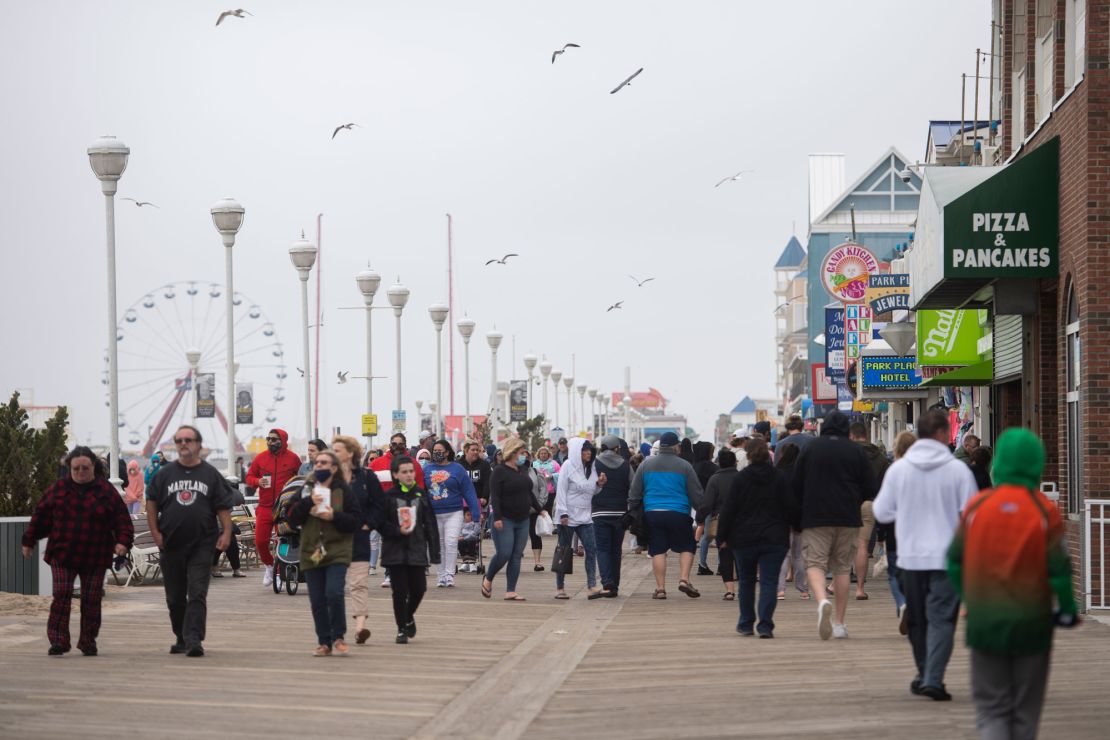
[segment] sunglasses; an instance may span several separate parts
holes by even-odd
[[[267,437],[266,440],[268,442],[281,442],[280,438],[276,437]]]
[[[175,444],[187,444],[197,442],[196,438],[176,438],[176,436],[173,440]]]

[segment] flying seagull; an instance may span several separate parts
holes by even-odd
[[[337,373],[338,379],[338,384],[343,384],[347,383],[347,377],[350,371],[342,371]]]
[[[629,276],[637,285],[637,287],[641,287],[648,282],[652,281],[656,278],[650,277],[643,280],[638,280],[635,276],[629,275]]]
[[[729,177],[724,178],[717,183],[716,182],[715,188],[719,187],[723,184],[730,181],[735,181],[739,180],[742,175],[745,174],[754,172],[754,170],[741,170],[734,175]]]
[[[623,88],[628,85],[630,85],[631,81],[639,75],[643,70],[642,66],[635,72],[623,81],[614,89],[610,91],[610,94],[615,94]]]
[[[336,127],[331,138],[334,139],[338,133],[342,130],[350,130],[354,127],[358,127],[358,124],[351,122]]]
[[[554,64],[557,56],[561,55],[565,52],[567,48],[580,48],[580,45],[572,43],[566,43],[562,49],[556,50],[552,53],[551,63]]]
[[[303,378],[305,374],[304,370],[298,367],[295,367],[296,371],[301,375],[299,376]]]
[[[150,206],[157,208],[159,207],[151,202],[138,200],[129,197],[125,197],[121,199],[133,202],[137,207]]]
[[[622,309],[623,300],[617,302],[609,307],[606,312],[614,311],[612,310]]]
[[[220,14],[216,23],[216,26],[220,25],[225,18],[230,16],[237,18],[242,18],[246,15],[254,15],[243,9],[236,9],[234,10],[228,10],[224,11]]]
[[[519,254],[511,253],[506,255],[500,259],[492,259],[486,262],[485,265],[488,266],[492,264],[498,264],[505,265],[509,258],[519,256]]]

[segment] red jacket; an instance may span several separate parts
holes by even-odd
[[[301,463],[300,457],[287,448],[288,435],[283,429],[271,429],[281,440],[282,449],[275,455],[267,449],[255,457],[247,473],[246,482],[248,486],[256,489],[259,497],[259,507],[270,510],[287,481],[296,476]],[[261,478],[266,475],[271,477],[271,485],[267,487],[260,486]]]
[[[391,473],[391,465],[393,457],[392,453],[388,451],[384,454],[371,462],[370,469],[376,474],[383,491],[389,491],[393,485],[393,481]],[[416,486],[426,491],[423,470],[420,464],[413,458],[416,476],[415,480]]]

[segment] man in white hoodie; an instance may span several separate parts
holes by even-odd
[[[947,444],[950,432],[948,417],[935,408],[923,415],[918,424],[918,440],[903,457],[888,468],[873,508],[875,519],[883,523],[894,522],[898,548],[898,564],[903,572],[908,618],[909,636],[918,673],[910,687],[912,693],[943,701],[952,699],[944,685],[944,673],[952,652],[960,599],[946,574],[946,551],[958,526],[963,506],[978,492],[974,477],[968,466],[953,457]]]

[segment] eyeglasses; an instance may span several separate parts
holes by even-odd
[[[182,444],[187,444],[197,442],[196,438],[176,438],[176,436],[173,440],[175,444],[181,445]]]

